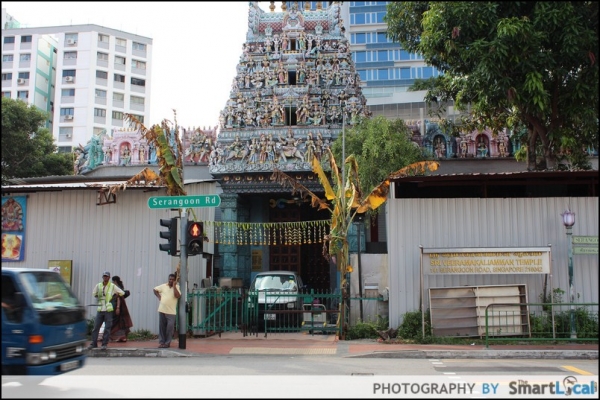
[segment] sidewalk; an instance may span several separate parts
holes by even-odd
[[[484,359],[501,358],[512,359],[516,358],[527,359],[598,359],[598,344],[576,344],[566,343],[554,345],[490,345],[489,350],[481,345],[388,344],[371,339],[341,341],[334,335],[299,333],[270,334],[265,338],[263,333],[256,336],[245,336],[240,332],[227,332],[207,337],[186,338],[185,349],[180,349],[178,340],[174,338],[169,349],[158,349],[158,340],[150,341],[129,341],[125,343],[110,342],[106,351],[96,349],[86,352],[91,357],[188,357],[210,355],[327,355],[341,357],[398,358],[480,358]]]

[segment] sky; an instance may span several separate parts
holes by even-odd
[[[145,121],[146,127],[158,123],[164,119],[173,120],[173,109],[177,110],[177,122],[182,127],[213,127],[218,125],[220,111],[225,107],[245,40],[248,24],[248,1],[238,2],[78,2],[26,2],[2,1],[2,7],[24,27],[33,27],[94,24],[146,37],[153,39],[151,104],[149,121]],[[269,2],[259,2],[260,7],[268,11]]]

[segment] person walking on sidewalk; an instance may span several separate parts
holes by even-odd
[[[103,281],[96,285],[93,291],[93,296],[98,300],[97,312],[95,320],[94,328],[92,332],[92,341],[87,350],[97,348],[98,337],[100,329],[103,323],[105,324],[102,340],[101,350],[106,350],[110,337],[110,333],[112,325],[112,318],[114,309],[111,301],[114,295],[124,296],[124,291],[114,284],[110,282],[110,273],[105,271],[102,277]]]
[[[154,287],[154,293],[159,300],[160,301],[158,309],[159,315],[159,348],[166,348],[170,347],[170,343],[173,336],[175,324],[177,304],[181,294],[179,284],[176,284],[176,274],[169,274],[167,283]]]

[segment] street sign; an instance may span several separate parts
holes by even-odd
[[[572,236],[573,252],[574,255],[598,255],[598,236]]]
[[[198,195],[194,196],[164,196],[150,197],[148,200],[148,207],[151,209],[176,208],[189,208],[212,207],[218,207],[221,203],[220,195]]]

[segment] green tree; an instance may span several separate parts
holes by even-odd
[[[389,120],[382,116],[379,116],[367,119],[363,119],[357,124],[346,130],[344,135],[340,135],[332,145],[332,152],[338,161],[338,165],[342,165],[343,137],[345,135],[345,153],[346,157],[353,154],[358,165],[358,174],[361,186],[360,190],[364,193],[368,193],[385,179],[391,173],[416,162],[432,158],[424,153],[422,149],[411,140],[412,132],[401,119]]]
[[[506,126],[514,131],[526,131],[525,142],[529,170],[545,168],[556,169],[560,158],[565,155],[575,167],[586,167],[586,157],[582,157],[585,147],[597,146],[598,138],[598,2],[391,2],[387,9],[388,36],[409,51],[422,54],[425,62],[443,72],[442,76],[426,81],[417,82],[414,88],[428,90],[426,101],[432,105],[452,100],[460,111],[469,110],[464,129],[481,129],[489,126],[495,133]],[[545,162],[536,165],[536,151]]]
[[[24,101],[2,97],[2,132],[1,136],[2,156],[2,184],[8,184],[7,179],[14,178],[22,178],[55,175],[66,175],[73,174],[73,162],[71,154],[56,154],[57,149],[52,136],[48,129],[43,127],[47,114],[32,105],[27,105]]]

